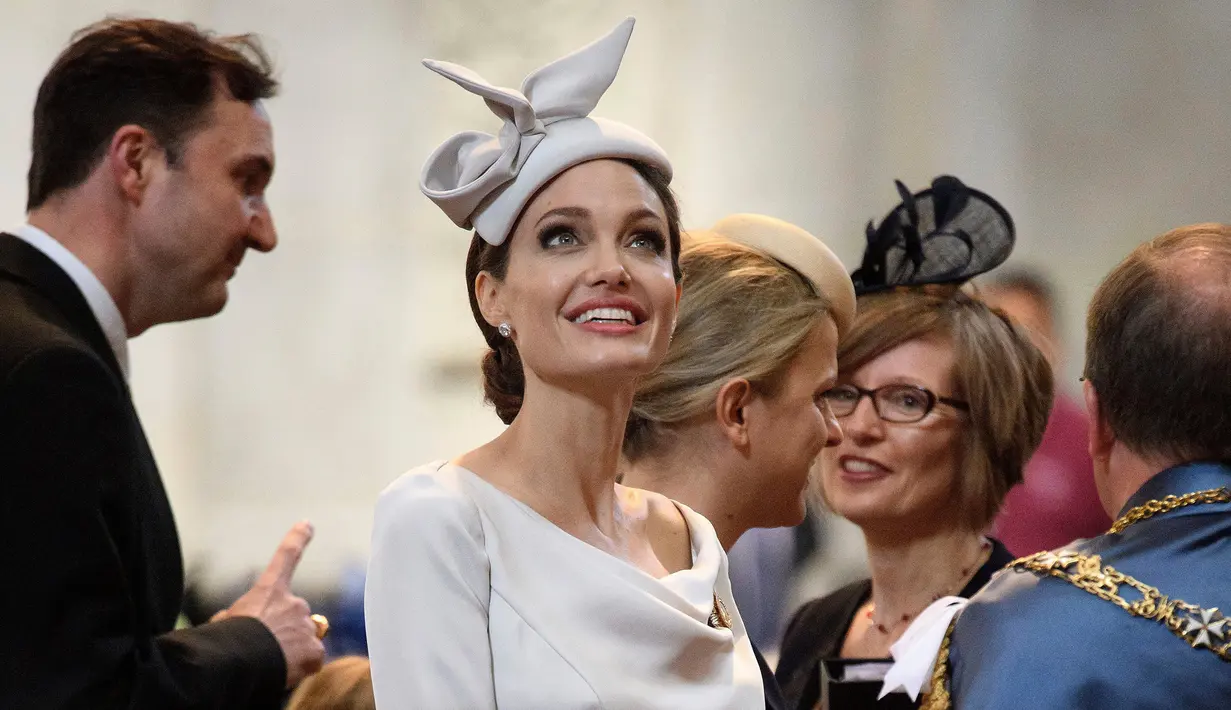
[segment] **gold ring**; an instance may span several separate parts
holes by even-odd
[[[330,628],[329,620],[324,615],[318,614],[313,614],[309,617],[316,627],[316,637],[323,640],[328,633]]]

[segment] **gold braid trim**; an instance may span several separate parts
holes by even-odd
[[[950,669],[949,662],[951,639],[958,615],[955,615],[948,625],[936,659],[928,690],[922,696],[920,710],[951,710],[952,702],[948,687]]]
[[[1042,552],[1012,561],[1006,568],[1021,569],[1038,575],[1058,577],[1102,599],[1112,602],[1132,615],[1159,622],[1194,648],[1205,647],[1225,661],[1231,661],[1231,620],[1215,608],[1205,609],[1178,599],[1172,600],[1158,590],[1108,566],[1103,567],[1099,555],[1088,556],[1066,550],[1055,552]],[[1194,504],[1231,502],[1231,493],[1225,486],[1151,501],[1129,510],[1113,524],[1108,533],[1118,534],[1135,523],[1172,510]],[[949,691],[951,638],[959,613],[950,623],[941,644],[927,691],[922,695],[920,710],[952,710],[952,699]],[[1126,585],[1141,594],[1140,599],[1130,603],[1118,594],[1120,585]]]
[[[1055,552],[1041,552],[1016,560],[1008,565],[1006,569],[1020,569],[1039,575],[1059,578],[1074,586],[1120,607],[1131,615],[1159,623],[1194,648],[1206,648],[1225,661],[1231,662],[1231,619],[1225,616],[1216,608],[1205,609],[1178,599],[1170,599],[1157,589],[1102,563],[1099,555],[1085,555],[1066,550]],[[1119,594],[1122,586],[1138,592],[1140,598],[1130,602]]]

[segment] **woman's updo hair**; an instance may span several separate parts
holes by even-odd
[[[525,387],[525,378],[520,356],[512,339],[501,336],[496,328],[485,320],[480,310],[475,290],[475,285],[478,274],[485,271],[498,281],[503,281],[507,273],[512,235],[498,246],[492,246],[476,233],[472,239],[467,258],[465,272],[470,306],[474,318],[490,349],[483,357],[482,364],[485,401],[493,405],[499,418],[506,424],[511,424],[521,408]],[[677,282],[681,279],[680,262],[680,213],[677,199],[671,189],[669,176],[661,169],[638,161],[620,160],[634,168],[656,193],[663,204],[669,230],[669,246],[674,273]]]
[[[718,392],[729,379],[745,378],[760,392],[772,396],[780,385],[782,376],[816,325],[830,315],[831,304],[800,273],[762,252],[715,235],[689,233],[680,259],[684,277],[676,331],[664,363],[639,383],[626,429],[623,452],[631,462],[669,445],[673,425],[712,411]]]

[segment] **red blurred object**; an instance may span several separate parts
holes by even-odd
[[[1016,555],[1020,556],[1064,546],[1076,539],[1096,536],[1106,532],[1111,523],[1100,502],[1093,478],[1092,465],[1088,452],[1087,419],[1081,407],[1066,395],[1057,393],[1052,411],[1041,445],[1026,466],[1024,482],[1010,491],[1000,514],[994,523],[992,535],[998,538]]]

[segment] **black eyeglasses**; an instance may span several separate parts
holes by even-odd
[[[856,409],[861,399],[866,396],[871,398],[876,413],[883,420],[895,423],[912,423],[920,421],[930,413],[939,402],[964,411],[969,411],[969,404],[964,401],[937,395],[922,387],[904,384],[892,384],[869,390],[848,384],[834,387],[823,395],[835,417],[849,417]]]

